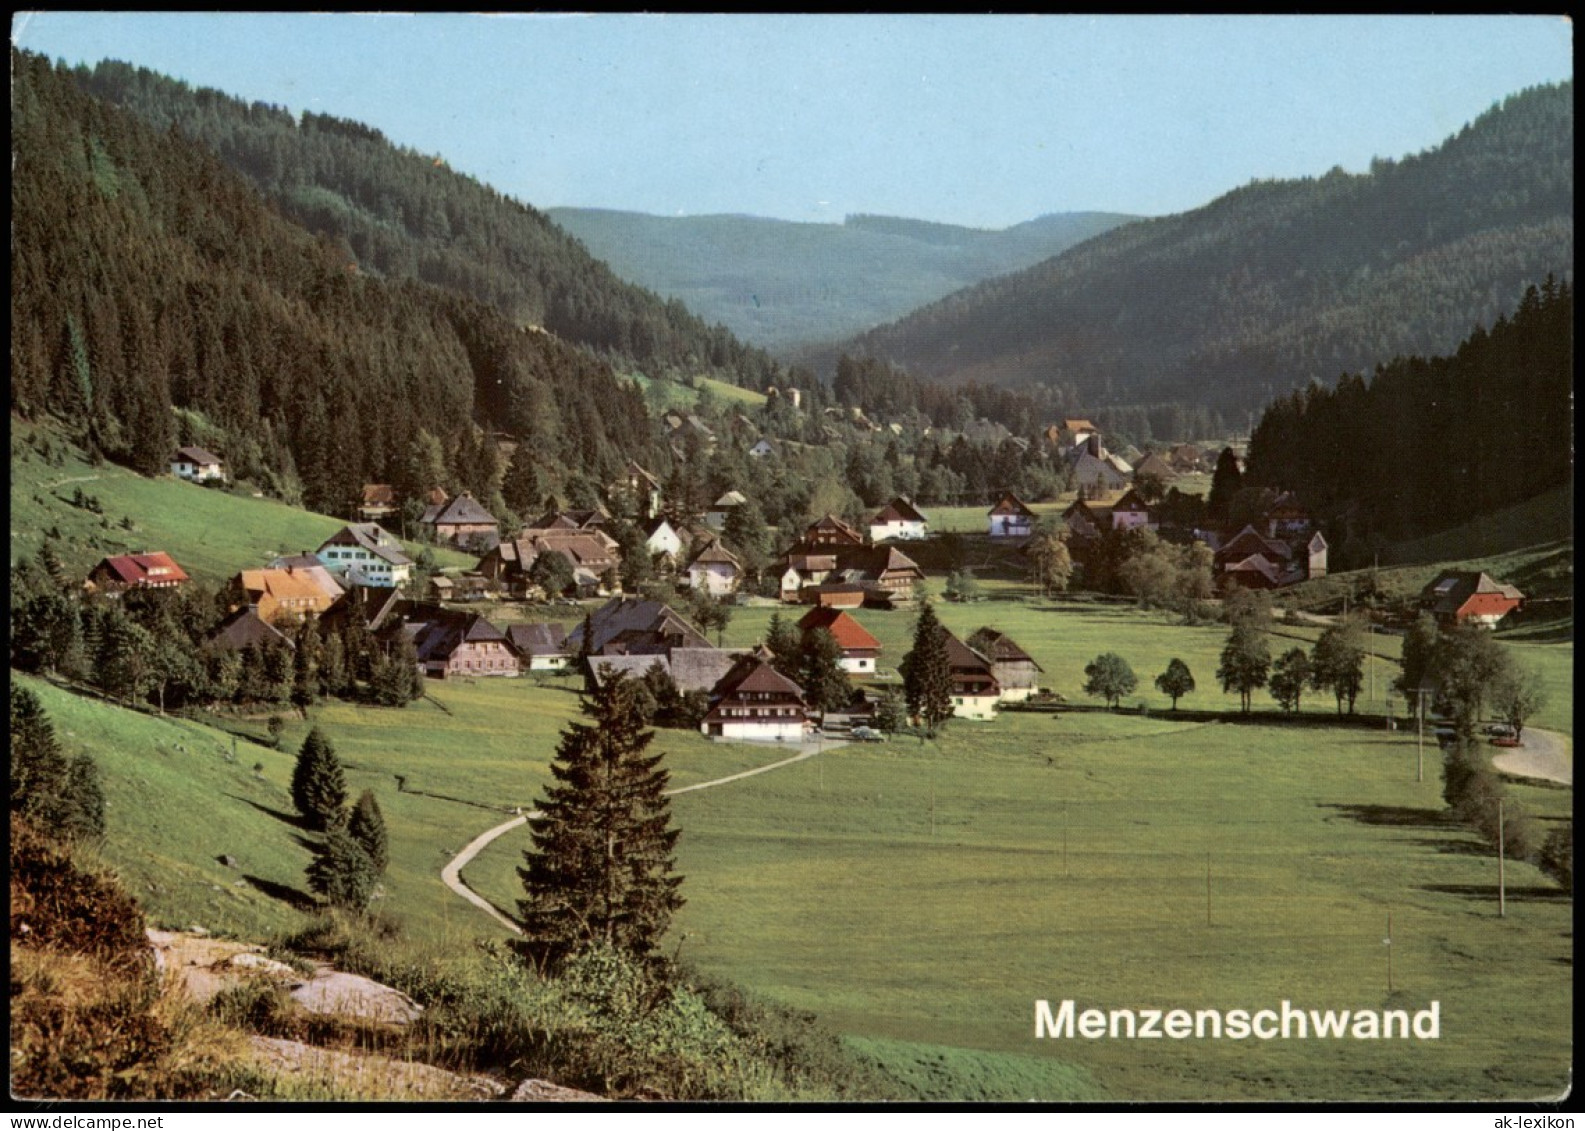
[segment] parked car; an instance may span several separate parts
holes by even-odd
[[[850,736],[853,740],[863,742],[883,742],[887,740],[884,733],[863,725],[851,728]]]
[[[1523,746],[1522,742],[1518,737],[1511,736],[1495,737],[1489,740],[1491,745],[1504,748],[1518,748]]]
[[[1515,737],[1515,732],[1513,727],[1507,724],[1498,723],[1489,725],[1484,728],[1484,732],[1489,736],[1496,737]]]

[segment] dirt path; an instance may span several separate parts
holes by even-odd
[[[1523,747],[1504,751],[1493,756],[1492,765],[1500,772],[1516,776],[1534,778],[1572,786],[1572,764],[1569,739],[1560,733],[1527,727],[1523,731]]]
[[[469,887],[460,877],[461,870],[492,842],[505,834],[542,815],[537,809],[517,816],[480,834],[467,844],[441,871],[441,878],[448,888],[492,917],[502,926],[516,934],[521,934],[520,928],[489,901]],[[668,791],[668,797],[723,785],[761,774],[809,759],[823,750],[844,744],[840,739],[825,739],[813,745],[806,743],[799,754],[780,761],[720,778]]]

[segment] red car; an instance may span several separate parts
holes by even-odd
[[[1489,740],[1491,745],[1506,748],[1515,748],[1522,747],[1523,743],[1518,737],[1505,736],[1503,737],[1496,737]]]

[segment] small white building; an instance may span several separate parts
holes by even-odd
[[[705,515],[705,524],[716,530],[723,530],[731,514],[747,502],[746,496],[735,490],[730,490],[717,499]]]
[[[171,470],[173,475],[190,481],[199,482],[224,479],[224,470],[220,458],[204,449],[194,446],[187,446],[178,449],[171,460]]]
[[[740,562],[718,542],[712,541],[699,552],[687,566],[689,584],[692,589],[717,597],[735,592],[741,583],[743,571]]]
[[[869,530],[871,542],[876,543],[889,539],[902,540],[918,540],[928,536],[926,516],[902,496],[894,499],[870,519]]]
[[[653,520],[644,528],[646,536],[646,549],[652,556],[658,554],[668,554],[675,557],[681,552],[683,541],[680,533],[666,518],[658,518]]]
[[[748,451],[749,456],[757,459],[761,459],[776,454],[776,448],[768,438],[760,438]]]
[[[988,512],[988,535],[994,538],[1026,537],[1032,533],[1036,517],[1033,511],[1009,491]]]

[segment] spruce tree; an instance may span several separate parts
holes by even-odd
[[[47,811],[55,798],[64,793],[70,770],[69,764],[59,745],[53,726],[36,695],[28,689],[13,683],[10,689],[9,716],[11,752],[10,769],[10,810],[14,813],[48,819]]]
[[[368,854],[348,830],[339,826],[332,826],[316,850],[316,856],[307,869],[309,889],[335,907],[361,912],[366,908],[373,894],[378,874]]]
[[[536,804],[543,816],[533,827],[533,844],[519,873],[527,897],[518,903],[525,934],[522,950],[537,963],[552,965],[590,944],[604,944],[642,957],[654,949],[683,900],[678,891],[682,877],[673,875],[676,830],[669,828],[668,773],[660,767],[661,756],[645,754],[654,734],[643,727],[635,682],[618,675],[593,692],[583,707],[594,724],[572,724],[563,734],[551,770],[556,782]]]
[[[926,599],[921,606],[915,627],[913,648],[903,660],[904,693],[910,715],[921,719],[931,736],[953,713],[951,674],[947,650],[947,633],[939,621],[930,602]]]
[[[383,814],[372,791],[365,789],[354,806],[348,822],[347,832],[366,852],[377,874],[384,874],[388,864],[388,836]]]
[[[343,771],[330,742],[316,726],[304,740],[295,765],[292,782],[293,803],[311,827],[323,830],[336,823],[346,799],[346,790]]]
[[[800,653],[801,665],[797,681],[803,689],[810,707],[821,713],[845,707],[852,698],[853,688],[847,673],[841,668],[842,648],[828,629],[818,629],[805,636]]]
[[[800,658],[799,640],[792,627],[782,620],[778,611],[773,613],[768,625],[764,645],[772,654],[772,663],[778,672],[795,681],[799,680]]]

